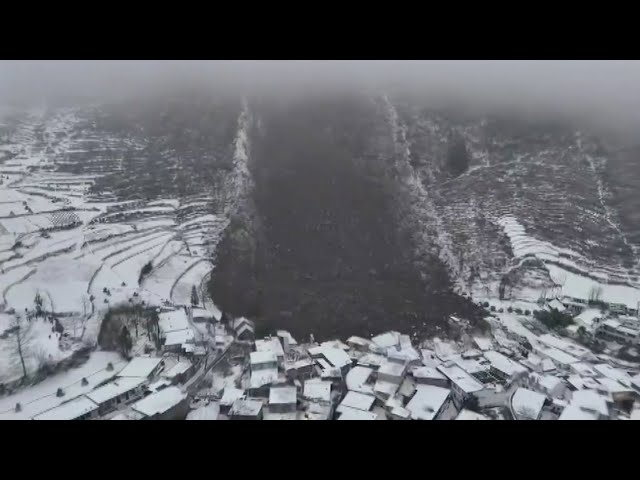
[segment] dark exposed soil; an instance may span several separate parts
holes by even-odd
[[[258,110],[263,128],[251,134],[251,167],[255,185],[253,196],[254,214],[236,218],[218,248],[218,262],[210,284],[213,297],[225,311],[255,317],[259,330],[268,331],[284,327],[303,339],[312,332],[316,338],[373,334],[392,329],[421,336],[435,332],[437,327],[446,328],[446,317],[454,312],[471,318],[479,315],[475,305],[452,292],[446,270],[436,257],[431,258],[429,271],[422,277],[413,264],[409,236],[401,234],[394,211],[394,181],[385,176],[382,160],[371,157],[372,145],[390,140],[379,136],[380,129],[370,128],[372,114],[369,104],[351,99],[341,99],[333,103],[308,101],[276,106],[261,105]]]

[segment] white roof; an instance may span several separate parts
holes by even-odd
[[[168,332],[165,340],[164,345],[168,346],[173,345],[181,345],[189,342],[189,341],[194,339],[194,332],[190,329],[177,330]]]
[[[381,380],[377,380],[373,387],[374,392],[384,394],[388,396],[392,396],[397,392],[399,388],[399,384],[392,382],[385,381]]]
[[[181,360],[169,369],[167,371],[163,372],[161,376],[167,378],[171,379],[177,376],[182,374],[188,370],[192,367],[192,363],[185,359],[186,360]]]
[[[219,403],[223,406],[230,406],[237,400],[243,398],[245,391],[241,389],[239,389],[232,387],[225,387],[224,391]]]
[[[404,365],[388,361],[386,361],[378,368],[378,375],[382,374],[391,376],[402,377],[405,371]]]
[[[583,362],[579,362],[577,363],[571,364],[571,369],[577,373],[582,376],[590,376],[594,377],[599,375],[598,374],[591,365]]]
[[[485,358],[490,361],[492,367],[504,373],[509,376],[515,375],[519,373],[522,373],[527,371],[526,367],[510,359],[498,352],[494,351],[488,351],[484,352]]]
[[[123,377],[117,379],[86,394],[88,398],[98,404],[101,404],[112,399],[117,397],[142,385],[146,381],[142,378],[134,377]]]
[[[442,362],[436,355],[434,351],[427,349],[423,349],[419,352],[421,353],[422,361],[423,365],[428,366],[435,367],[441,364]]]
[[[52,409],[46,411],[34,417],[34,420],[72,420],[98,409],[98,405],[88,398],[84,396],[82,396],[62,404]]]
[[[263,406],[262,402],[257,400],[253,400],[237,399],[233,404],[230,411],[230,415],[245,416],[257,416],[260,412]]]
[[[598,309],[592,309],[588,308],[583,311],[573,319],[586,326],[592,326],[595,319],[602,317],[602,312]]]
[[[524,388],[518,388],[514,394],[511,401],[514,412],[518,417],[536,420],[540,416],[546,397],[543,395],[534,391]]]
[[[367,353],[358,359],[357,361],[359,365],[371,366],[378,367],[384,362],[385,358],[381,355],[373,353]]]
[[[327,347],[320,346],[315,349],[314,355],[321,354],[333,367],[340,368],[351,364],[351,359],[347,353],[343,350],[339,348]]]
[[[315,379],[306,380],[304,384],[304,392],[303,396],[307,399],[319,400],[324,401],[331,401],[331,382],[323,381]]]
[[[295,345],[298,345],[297,341],[293,337],[290,332],[283,330],[278,330],[276,333],[278,337],[285,338],[287,339],[289,345],[291,346]]]
[[[448,367],[441,365],[436,368],[447,377],[454,384],[466,393],[473,393],[481,390],[485,387],[480,383],[459,367],[455,365]]]
[[[186,314],[183,309],[165,312],[159,314],[159,326],[161,331],[165,333],[178,330],[183,330],[189,328],[188,318]]]
[[[390,331],[373,337],[372,340],[373,344],[379,348],[385,350],[388,348],[399,344],[400,338],[400,334],[394,331]]]
[[[208,310],[201,308],[195,307],[191,309],[192,313],[192,317],[195,318],[213,318],[213,316]]]
[[[562,303],[559,300],[555,299],[551,300],[553,301],[548,302],[548,306],[561,312],[565,311],[566,309]]]
[[[256,340],[255,343],[256,351],[261,352],[265,352],[272,351],[276,356],[280,357],[284,357],[284,351],[282,345],[277,337],[269,339]]]
[[[538,341],[543,344],[549,347],[554,347],[564,352],[580,358],[591,353],[588,349],[565,340],[559,338],[549,334],[545,334],[538,337]]]
[[[250,363],[253,365],[267,363],[272,363],[277,362],[277,357],[275,352],[271,351],[259,351],[255,352],[250,352]]]
[[[431,385],[417,385],[416,392],[405,408],[411,412],[411,418],[415,420],[432,420],[445,402],[450,394],[451,390]]]
[[[358,421],[363,420],[376,420],[379,416],[375,413],[361,410],[348,407],[344,407],[339,410],[340,415],[338,420],[354,420]]]
[[[570,403],[562,412],[558,419],[559,420],[598,420],[597,414],[584,410],[577,404]]]
[[[321,342],[320,347],[329,348],[335,348],[343,350],[349,350],[350,346],[346,344],[339,340],[328,340],[330,341]]]
[[[134,357],[117,376],[120,377],[130,377],[147,378],[158,366],[162,362],[162,358],[142,357]]]
[[[552,375],[542,375],[538,381],[539,385],[548,391],[550,391],[562,384],[562,380],[559,378]]]
[[[594,390],[579,390],[574,393],[570,404],[563,411],[558,420],[597,420],[600,415],[608,416],[608,409],[605,398],[600,395]]]
[[[406,347],[399,349],[396,347],[391,347],[387,349],[387,358],[397,360],[408,362],[420,360],[420,355],[416,349],[412,347]]]
[[[411,415],[410,411],[403,407],[396,406],[392,408],[390,413],[395,416],[399,417],[403,419],[409,419]]]
[[[189,412],[189,413],[185,419],[191,421],[196,420],[204,421],[213,420],[217,420],[219,415],[219,405],[214,402],[212,402],[205,406],[199,407]]]
[[[296,404],[297,400],[297,394],[295,386],[281,386],[273,387],[273,385],[270,389],[269,398],[269,404]]]
[[[373,369],[357,365],[346,374],[346,383],[348,390],[364,393],[373,394],[373,389],[371,385],[366,385],[367,380],[368,380],[373,372]]]
[[[432,367],[428,367],[418,367],[413,369],[411,373],[417,379],[431,379],[446,380],[447,378],[440,372],[436,368]]]
[[[182,392],[177,386],[172,386],[151,394],[135,403],[132,406],[133,410],[147,416],[151,416],[164,413],[186,399],[187,394]]]
[[[344,407],[348,407],[357,409],[365,411],[369,411],[373,405],[375,397],[357,392],[349,391],[336,410],[340,411]]]
[[[370,345],[371,341],[362,337],[355,336],[351,336],[346,342],[348,344],[358,345],[359,346],[366,347]]]
[[[250,388],[255,389],[270,384],[274,382],[278,379],[278,370],[276,367],[272,367],[251,372],[250,383]]]
[[[599,385],[595,379],[591,377],[582,377],[578,375],[570,375],[567,379],[568,383],[578,390],[589,389],[597,389]]]
[[[462,409],[458,415],[455,420],[489,420],[489,418],[483,415],[473,411],[466,409]]]
[[[157,391],[163,388],[164,387],[171,386],[171,382],[167,379],[163,378],[161,379],[156,381],[148,385],[147,390],[152,391]]]
[[[475,337],[472,337],[475,343],[481,351],[490,350],[492,347],[492,342],[490,338],[473,336]]]
[[[632,392],[633,390],[629,387],[624,386],[619,382],[610,378],[605,377],[601,377],[597,379],[597,380],[607,392],[611,393]]]
[[[631,377],[623,371],[603,362],[602,364],[596,364],[593,368],[602,375],[613,380],[617,381],[626,386],[631,386]]]
[[[560,363],[562,365],[569,365],[575,363],[579,361],[578,359],[562,351],[552,347],[550,348],[543,347],[536,350],[541,354],[556,362]]]

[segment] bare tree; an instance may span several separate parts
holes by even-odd
[[[15,316],[13,320],[11,321],[9,330],[15,335],[15,342],[13,345],[14,354],[19,358],[23,373],[23,378],[26,378],[28,374],[25,361],[25,357],[28,357],[33,337],[32,327],[33,323],[25,320],[19,316]]]
[[[589,299],[588,297],[589,302],[598,302],[601,300],[602,296],[603,290],[602,286],[598,285],[599,286],[593,286],[590,290],[589,295]]]

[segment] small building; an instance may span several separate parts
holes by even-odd
[[[546,307],[548,307],[548,310],[556,310],[561,313],[563,313],[567,310],[565,306],[561,301],[556,298],[557,299],[552,299],[551,301],[547,302]]]
[[[311,401],[331,402],[331,389],[332,385],[331,382],[315,379],[304,381],[303,399]]]
[[[269,399],[269,411],[276,413],[290,413],[296,411],[297,399],[297,392],[295,386],[273,386],[270,388]]]
[[[511,408],[512,414],[516,420],[539,420],[546,398],[544,395],[525,388],[518,388],[511,398]]]
[[[419,353],[416,349],[411,346],[405,346],[401,348],[395,347],[390,347],[387,351],[387,358],[389,362],[397,363],[403,365],[416,366],[421,364],[421,357]]]
[[[490,420],[489,418],[482,414],[466,409],[462,409],[459,413],[455,420]]]
[[[194,365],[190,361],[185,359],[181,359],[180,361],[167,370],[162,373],[162,377],[168,380],[174,384],[178,384],[186,382],[193,374],[195,369]]]
[[[139,399],[144,394],[145,379],[136,377],[121,377],[94,390],[86,394],[86,397],[98,405],[98,414],[103,415],[123,404],[129,402]]]
[[[243,317],[235,319],[232,323],[232,330],[234,331],[236,339],[240,341],[255,341],[255,323]]]
[[[324,359],[332,367],[340,370],[341,374],[344,375],[348,372],[352,364],[351,358],[342,348],[335,348],[328,346],[319,346],[308,349],[308,351],[311,357],[317,360]],[[323,368],[324,365],[320,364]]]
[[[538,388],[546,395],[551,398],[558,398],[563,397],[568,388],[561,378],[551,375],[540,375],[535,379],[535,383]]]
[[[431,385],[418,385],[415,393],[405,408],[411,412],[411,419],[416,420],[436,420],[443,410],[444,410],[450,395],[451,390]]]
[[[244,390],[231,387],[225,387],[223,394],[219,402],[220,412],[224,414],[227,414],[236,400],[245,399],[245,392]]]
[[[283,366],[285,356],[284,352],[283,347],[278,338],[269,337],[264,339],[255,341],[255,346],[256,352],[272,352],[276,356],[277,362],[279,366]]]
[[[394,331],[390,331],[373,337],[371,340],[370,350],[374,353],[384,353],[388,348],[397,346],[400,342],[400,336],[399,332]]]
[[[375,397],[357,392],[349,391],[346,395],[342,401],[338,406],[336,410],[337,412],[342,413],[347,408],[355,409],[363,411],[370,411],[375,401]]]
[[[235,420],[262,420],[263,416],[263,404],[261,401],[248,399],[238,399],[233,404],[230,410],[230,419]]]
[[[184,420],[189,412],[189,408],[187,394],[182,392],[177,386],[172,386],[151,394],[133,404],[131,409],[142,415],[142,419],[147,420]]]
[[[606,398],[594,390],[589,389],[575,391],[569,404],[563,411],[558,420],[605,420],[610,418],[610,412]]]
[[[86,420],[96,418],[98,415],[98,405],[84,395],[61,404],[53,408],[39,414],[32,418],[35,420]]]
[[[164,367],[164,362],[162,358],[144,357],[134,357],[124,368],[123,370],[118,373],[117,377],[122,377],[141,378],[149,380],[158,374]]]
[[[268,397],[268,390],[270,385],[278,380],[279,376],[278,369],[278,358],[275,352],[271,350],[267,351],[252,352],[250,355],[250,391],[252,396]]]
[[[358,421],[365,420],[378,420],[378,414],[370,411],[366,411],[354,408],[344,406],[341,410],[338,410],[339,415],[338,420],[354,420]]]
[[[571,365],[579,362],[579,359],[556,348],[552,347],[535,347],[534,345],[534,349],[538,355],[542,357],[550,360],[558,369],[565,370],[569,370]]]
[[[447,377],[437,370],[437,368],[424,366],[426,367],[418,367],[411,370],[411,374],[415,380],[418,385],[428,385],[437,386],[443,388],[449,388],[449,381]]]
[[[361,352],[365,352],[369,351],[369,348],[371,344],[370,340],[361,337],[355,336],[351,336],[346,342],[348,346],[357,351]]]
[[[192,322],[197,324],[202,323],[212,323],[215,321],[214,317],[208,310],[201,308],[196,307],[192,307],[190,310]]]
[[[574,343],[550,334],[543,334],[538,337],[537,341],[546,346],[546,347],[555,348],[579,359],[583,359],[590,356],[591,354],[590,350]]]
[[[356,365],[346,374],[346,385],[348,390],[365,394],[373,395],[373,383],[369,381],[372,378],[373,370],[372,368]]]
[[[570,372],[581,376],[582,377],[596,377],[600,374],[589,364],[584,362],[578,362],[570,365]]]
[[[484,351],[491,350],[492,348],[492,343],[491,338],[474,336],[475,337],[472,337],[474,342],[478,348],[479,350]]]
[[[594,365],[593,369],[600,374],[605,377],[618,382],[626,387],[630,387],[632,379],[627,373],[606,363],[602,363],[600,364]]]
[[[526,367],[510,359],[498,352],[494,351],[484,351],[484,356],[490,363],[490,373],[506,382],[508,382],[527,373]]]
[[[383,403],[396,394],[400,388],[400,384],[383,380],[378,379],[375,383],[373,387],[373,391],[374,395],[379,401]]]
[[[195,334],[191,328],[187,328],[187,329],[171,331],[166,333],[163,344],[163,351],[178,353],[180,352],[189,353],[189,350],[193,351],[195,346]],[[191,346],[191,349],[188,347]]]
[[[310,359],[303,359],[293,362],[285,362],[285,373],[287,377],[293,380],[303,380],[312,378],[315,374],[315,362]]]
[[[596,329],[596,337],[601,338],[605,340],[617,342],[623,344],[629,344],[636,345],[640,343],[640,324],[631,323],[613,319],[608,319],[599,323]]]
[[[437,368],[443,375],[449,379],[451,385],[452,397],[453,401],[457,408],[460,408],[469,399],[474,396],[477,396],[484,389],[483,385],[458,366],[454,364],[447,364],[450,366],[444,365],[438,366]]]
[[[279,340],[282,345],[285,355],[287,355],[292,347],[296,347],[298,344],[297,342],[291,334],[291,333],[285,330],[277,330],[276,334]]]
[[[398,363],[390,361],[385,361],[379,368],[377,374],[377,380],[392,383],[399,385],[402,381],[404,377],[406,370],[404,363]]]
[[[377,370],[380,366],[385,360],[385,357],[379,354],[372,353],[368,353],[357,359],[357,365],[371,368]]]

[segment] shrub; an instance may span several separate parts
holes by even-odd
[[[56,394],[57,397],[60,397],[64,396],[64,392],[62,388],[58,388]]]
[[[486,302],[483,303],[483,307],[485,308],[489,308],[489,302],[484,301]]]
[[[532,315],[531,314],[531,311],[527,309],[528,310],[525,310],[524,314],[528,316]]]
[[[523,313],[522,310],[523,309],[517,308],[515,309],[515,313],[521,315]]]
[[[490,308],[491,311],[494,312],[496,311],[496,307],[492,305]]]
[[[513,311],[512,307],[510,305],[507,309],[508,313],[512,313]]]
[[[499,314],[500,313],[504,313],[504,309],[502,307],[498,309]]]

